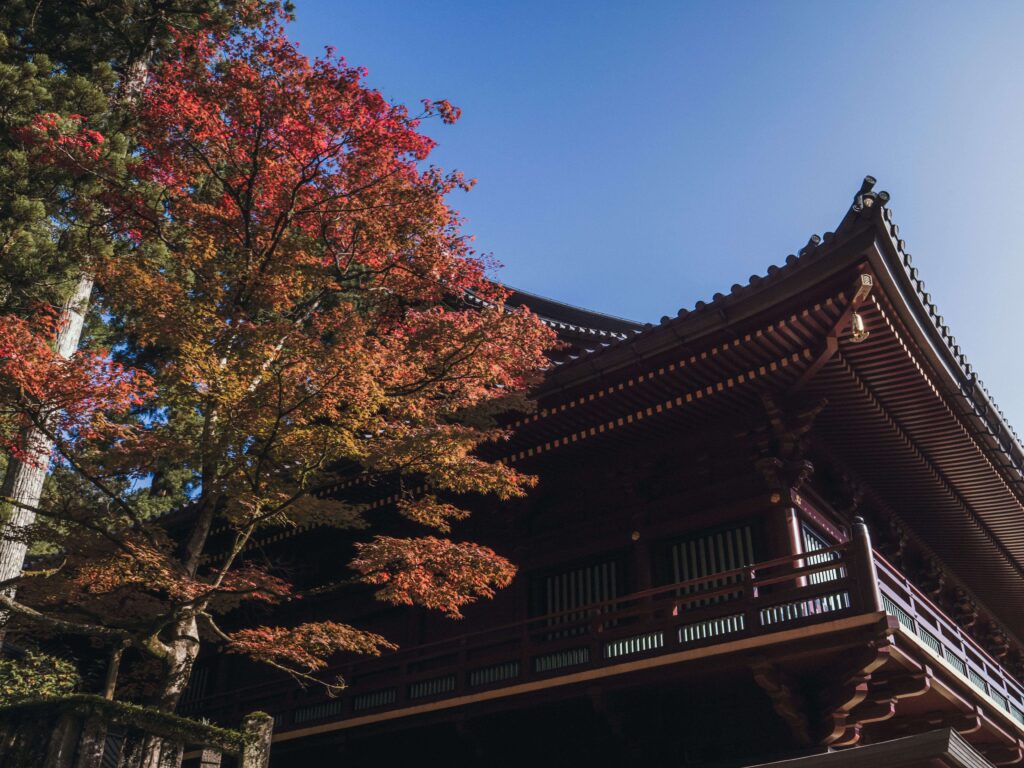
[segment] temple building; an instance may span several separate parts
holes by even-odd
[[[229,724],[258,708],[276,719],[271,766],[704,766],[722,768],[778,763],[793,768],[872,766],[1018,766],[1024,760],[1024,450],[945,325],[874,181],[868,178],[837,227],[777,265],[655,325],[641,325],[522,293],[514,293],[566,341],[536,395],[538,410],[515,421],[512,441],[490,448],[490,456],[539,476],[539,485],[525,499],[505,504],[483,500],[455,535],[490,546],[519,566],[515,583],[492,600],[472,605],[460,622],[421,610],[386,606],[343,584],[351,540],[327,529],[270,533],[259,544],[261,555],[289,567],[300,583],[327,587],[279,610],[274,620],[331,616],[380,632],[401,646],[384,657],[340,660],[336,669],[350,684],[337,698],[270,675],[237,657],[213,655],[199,662],[182,712]],[[351,482],[330,491],[388,512],[393,489]]]

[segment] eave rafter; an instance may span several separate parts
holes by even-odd
[[[1003,496],[1001,505],[1012,504],[1020,520],[1024,518],[1024,510],[1016,494],[975,436],[949,404],[898,328],[878,296],[871,296],[872,309],[878,320],[873,326],[873,332],[887,337],[892,342],[869,353],[853,348],[839,351],[835,362],[854,383],[894,434],[947,497],[956,503],[1020,577],[1024,579],[1024,551],[1015,554],[1008,546],[1004,537],[993,531],[984,511],[991,508],[999,495]],[[913,406],[921,410],[920,394],[914,394],[914,403],[888,403],[869,373],[862,370],[869,359],[894,354],[895,356],[885,361],[886,368],[910,370],[922,384],[933,409],[942,412],[947,420],[945,426],[932,418],[928,419],[926,432],[919,436],[915,434],[924,428],[920,425],[911,426],[899,412]],[[935,454],[936,446],[943,449],[956,448],[956,474],[965,479],[968,487],[962,487]],[[970,496],[980,494],[984,499],[979,505],[972,502]]]
[[[787,356],[738,372],[733,375],[676,396],[617,417],[584,427],[555,439],[524,449],[501,459],[503,463],[511,464],[590,438],[595,437],[698,402],[769,376],[812,359],[811,349],[804,348]]]
[[[804,368],[813,362],[816,349],[848,311],[850,292],[840,291],[793,313],[724,342],[700,347],[700,341],[680,342],[685,354],[637,365],[641,369],[610,383],[595,379],[596,387],[570,396],[558,403],[559,394],[545,395],[540,410],[509,425],[518,433],[514,439],[522,444],[512,455],[517,456],[522,450],[565,438],[622,419],[638,419],[669,408],[681,397],[696,398],[765,374],[773,366],[793,365],[795,353]]]

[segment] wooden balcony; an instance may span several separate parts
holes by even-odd
[[[937,659],[1014,720],[1019,726],[1024,727],[1024,686],[1011,675],[976,642],[900,572],[876,552],[874,558],[882,606],[886,614],[896,619],[903,632],[915,638]]]
[[[787,557],[627,595],[582,609],[540,616],[334,668],[352,685],[335,699],[279,681],[189,703],[187,712],[230,724],[256,708],[274,715],[276,740],[287,740],[331,727],[350,727],[474,704],[485,700],[531,693],[543,689],[682,664],[720,653],[775,647],[846,626],[887,627],[882,633],[904,636],[902,653],[925,659],[916,666],[938,665],[1017,726],[1024,737],[1024,688],[903,576],[872,549],[862,525],[850,543],[799,556]]]

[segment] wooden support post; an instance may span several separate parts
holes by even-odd
[[[255,712],[246,716],[242,723],[244,745],[240,755],[239,768],[268,768],[269,764],[273,726],[273,718],[268,714],[261,712]]]
[[[757,600],[758,595],[757,588],[754,583],[756,573],[756,569],[752,567],[746,567],[742,576],[744,611],[744,634],[754,634],[760,631],[760,612]]]
[[[792,566],[799,569],[805,562],[797,557],[803,553],[802,543],[799,530],[799,521],[796,509],[790,505],[790,499],[781,492],[773,492],[769,497],[770,507],[767,515],[766,528],[769,551],[767,559],[786,557],[793,557]],[[806,586],[806,577],[794,577],[793,582],[788,582],[786,586]]]
[[[852,574],[854,578],[862,609],[866,611],[882,611],[883,607],[879,589],[878,578],[870,536],[865,521],[860,517],[854,517],[853,527],[853,561],[857,565],[856,572]]]
[[[653,587],[652,560],[649,537],[645,536],[638,525],[631,533],[632,547],[632,568],[635,580],[636,591],[645,591]]]

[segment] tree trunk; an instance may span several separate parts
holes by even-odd
[[[12,500],[10,513],[0,534],[0,582],[15,578],[21,574],[28,545],[26,534],[35,521],[36,513],[19,505],[38,507],[53,448],[52,442],[43,431],[35,427],[28,427],[23,435],[29,461],[20,461],[11,457],[3,485],[3,495]],[[69,359],[78,347],[93,285],[92,276],[81,274],[71,295],[63,306],[60,319],[61,323],[56,340],[56,352],[64,359]],[[13,597],[16,588],[10,587],[6,593]],[[6,623],[6,615],[0,615],[0,624]]]
[[[164,712],[174,712],[189,680],[191,671],[200,646],[197,623],[194,616],[189,616],[180,620],[173,628],[173,636],[168,644],[169,652],[165,660],[163,684],[154,706]],[[139,768],[163,768],[174,763],[162,762],[176,759],[180,762],[178,745],[155,736],[146,736],[143,740],[138,763]]]

